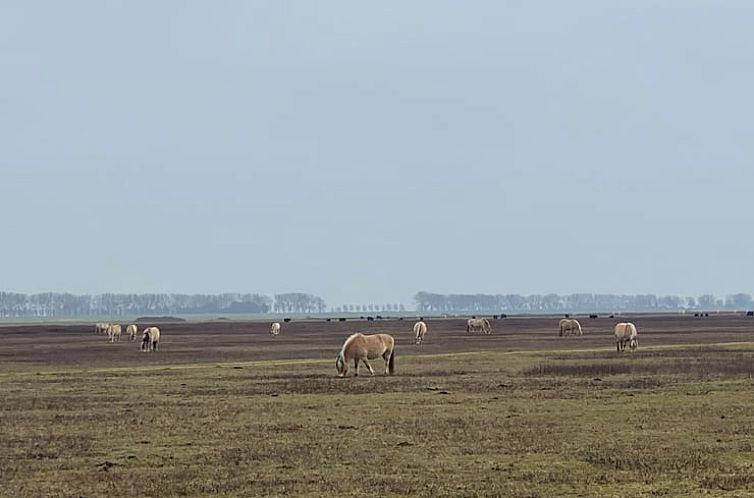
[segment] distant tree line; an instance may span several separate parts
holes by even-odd
[[[204,294],[122,294],[75,295],[68,293],[54,293],[26,294],[7,292],[0,292],[0,318],[23,317],[129,316],[148,314],[198,314],[265,313],[272,311],[294,313],[310,313],[323,312],[326,308],[325,302],[319,297],[302,293],[278,294],[274,298],[258,294],[227,293],[214,295]]]
[[[697,297],[657,296],[653,294],[627,295],[582,293],[566,295],[549,294],[541,295],[537,294],[525,296],[514,294],[498,295],[478,294],[438,294],[421,291],[415,295],[416,311],[424,313],[486,313],[501,312],[524,313],[593,312],[651,311],[667,311],[689,309],[741,310],[754,308],[754,302],[751,295],[744,293],[732,294],[723,299],[708,294]]]
[[[321,298],[314,295],[302,293],[288,293],[284,294],[279,294],[275,295],[273,308],[275,312],[284,313],[322,313],[326,311],[326,302]]]
[[[404,304],[364,304],[360,305],[348,304],[334,307],[332,311],[336,313],[346,312],[344,313],[363,312],[404,312],[406,309]]]

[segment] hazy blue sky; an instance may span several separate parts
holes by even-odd
[[[514,293],[585,292],[701,294],[754,291],[754,98],[754,2],[729,0],[585,1],[255,1],[194,2],[5,0],[0,3],[0,197],[0,288],[14,291],[137,292],[307,291],[321,295],[331,304],[409,302],[416,291]]]

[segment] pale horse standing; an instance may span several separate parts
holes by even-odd
[[[115,342],[119,342],[121,337],[122,329],[121,325],[117,324],[110,324],[107,330],[107,333],[111,343]]]
[[[275,322],[271,324],[270,334],[274,336],[280,335],[279,334],[281,330],[281,325],[279,322]]]
[[[95,333],[100,334],[102,334],[107,333],[108,329],[109,329],[110,325],[109,323],[101,322],[95,324]]]
[[[638,333],[634,324],[630,322],[617,323],[615,327],[616,347],[618,352],[624,352],[627,344],[628,344],[632,352],[635,352],[638,348]]]
[[[154,352],[158,350],[158,344],[160,340],[160,329],[156,327],[149,327],[144,329],[142,342],[141,347],[142,352]]]
[[[130,341],[135,341],[136,336],[138,332],[138,328],[136,324],[131,324],[127,326],[126,331]]]
[[[336,359],[336,369],[339,377],[343,377],[347,374],[350,362],[354,361],[355,375],[358,376],[359,361],[364,363],[373,377],[374,371],[368,361],[370,359],[383,358],[385,362],[385,375],[393,375],[395,368],[395,347],[394,338],[388,334],[382,334],[366,335],[359,333],[355,333],[346,339],[339,354]]]
[[[416,322],[413,327],[413,331],[415,335],[415,339],[417,346],[423,343],[426,334],[428,329],[426,324],[423,320],[419,320],[421,321]]]

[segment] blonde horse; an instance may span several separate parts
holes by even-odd
[[[474,331],[480,331],[486,334],[491,334],[492,330],[491,323],[486,319],[482,319],[472,318],[467,320],[467,325],[466,329],[467,333]]]
[[[128,334],[129,338],[130,341],[134,341],[138,332],[138,326],[134,324],[129,324],[126,329],[126,333]]]
[[[416,344],[418,345],[422,344],[425,336],[427,332],[427,325],[423,320],[419,320],[421,321],[416,322],[413,327],[413,331],[415,335]]]
[[[638,333],[634,324],[630,322],[625,322],[623,323],[618,323],[615,327],[616,347],[618,352],[624,352],[627,344],[628,344],[632,352],[635,352],[638,348]]]
[[[393,375],[395,368],[395,356],[394,339],[391,335],[383,334],[366,335],[359,333],[355,333],[348,338],[344,343],[336,360],[336,368],[339,377],[345,377],[348,371],[350,361],[354,361],[355,375],[358,376],[359,360],[364,363],[373,377],[374,371],[368,361],[370,359],[383,358],[385,362],[385,375]]]
[[[122,330],[121,325],[117,324],[110,324],[107,330],[107,332],[110,342],[119,342]]]
[[[142,342],[141,346],[141,350],[145,352],[153,352],[158,350],[158,345],[160,338],[160,332],[159,328],[155,327],[149,327],[144,329]]]
[[[565,318],[560,320],[559,325],[560,332],[559,333],[560,336],[571,335],[576,335],[580,336],[584,334],[583,333],[580,323],[574,319],[567,319]]]
[[[95,324],[95,333],[99,334],[106,333],[107,333],[108,329],[109,329],[110,325],[109,323],[101,322]]]
[[[271,324],[271,328],[270,331],[271,335],[276,336],[280,333],[281,327],[280,323],[279,322],[275,322]]]

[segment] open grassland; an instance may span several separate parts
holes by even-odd
[[[754,497],[754,344],[749,336],[752,322],[737,319],[707,322],[661,317],[636,319],[643,342],[638,353],[615,353],[607,322],[598,330],[593,323],[583,338],[558,338],[550,319],[497,323],[494,337],[469,336],[457,331],[459,323],[432,324],[426,346],[413,346],[407,333],[398,333],[397,376],[334,378],[334,357],[348,324],[291,324],[275,339],[268,336],[266,324],[168,328],[162,353],[140,354],[135,343],[109,344],[85,328],[12,329],[0,338],[0,497],[76,497],[417,496],[594,497],[707,496]],[[375,371],[382,372],[382,361],[376,360]],[[393,323],[384,328],[411,326]]]

